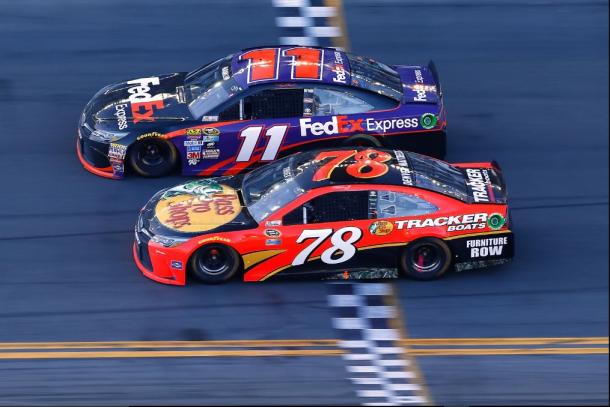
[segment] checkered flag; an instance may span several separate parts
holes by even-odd
[[[347,49],[347,38],[340,0],[272,0],[272,4],[277,12],[276,23],[281,32],[280,43],[286,45],[319,46]]]
[[[422,388],[417,382],[417,374],[400,342],[401,335],[396,323],[398,311],[389,299],[392,294],[392,287],[387,283],[334,283],[329,285],[331,292],[329,296],[329,304],[334,313],[333,324],[339,335],[339,345],[346,352],[343,356],[347,366],[348,376],[357,389],[357,395],[365,400],[362,405],[419,405],[428,403]]]

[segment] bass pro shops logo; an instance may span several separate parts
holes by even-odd
[[[150,86],[157,86],[161,83],[158,77],[149,77],[128,81],[127,83],[135,86],[128,88],[129,97],[133,118],[133,122],[137,123],[141,121],[148,121],[150,122],[155,120],[153,114],[155,109],[164,109],[163,95],[152,96],[150,92],[151,88]]]

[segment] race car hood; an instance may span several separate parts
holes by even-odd
[[[93,118],[96,123],[103,123],[105,127],[127,132],[137,126],[144,126],[160,122],[191,120],[192,116],[184,100],[183,87],[185,73],[175,73],[166,75],[135,79],[106,86],[94,96],[85,109],[85,115]]]
[[[162,235],[168,237],[185,237],[255,228],[257,224],[244,205],[240,190],[242,176],[213,178],[190,181],[158,192],[146,205],[142,210],[141,217],[141,227],[153,235]]]
[[[416,66],[403,66],[399,65],[394,67],[398,73],[403,84],[404,94],[403,103],[407,104],[412,103],[439,103],[439,90],[433,74],[428,67]]]

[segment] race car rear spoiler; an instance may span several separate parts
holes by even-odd
[[[506,184],[499,165],[495,160],[491,162],[471,163],[454,163],[453,166],[459,168],[462,172],[465,178],[471,203],[480,203],[507,204],[507,193]]]
[[[433,61],[434,60],[430,60],[428,63],[428,68],[430,71],[432,75],[437,87],[437,91],[439,98],[442,97],[442,89],[441,84],[436,66]]]
[[[437,72],[434,65],[431,61],[427,66],[410,66],[398,65],[394,66],[398,74],[403,85],[404,92],[403,103],[408,104],[437,104],[441,100],[440,85]]]

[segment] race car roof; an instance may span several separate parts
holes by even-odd
[[[469,196],[462,171],[443,161],[418,154],[399,150],[379,149],[373,149],[362,147],[349,147],[326,151],[322,150],[300,153],[296,155],[292,167],[292,172],[298,184],[306,189],[310,189],[332,185],[366,184],[404,186],[408,186],[436,192],[465,201],[469,201]]]
[[[268,83],[319,83],[336,85],[353,86],[374,91],[398,100],[402,99],[403,89],[399,74],[394,69],[369,58],[354,55],[332,48],[292,46],[271,46],[246,49],[233,55],[231,62],[231,74],[238,84],[244,89],[254,85]]]

